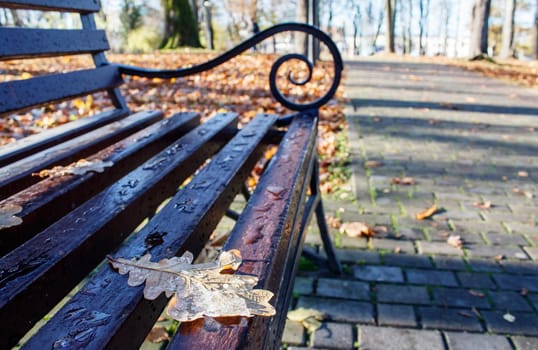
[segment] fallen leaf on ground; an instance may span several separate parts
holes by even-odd
[[[473,318],[473,315],[471,313],[464,311],[459,311],[458,314],[467,318]]]
[[[516,317],[513,315],[507,312],[507,313],[503,315],[503,319],[507,321],[508,322],[512,323],[516,321]]]
[[[326,218],[328,226],[332,228],[339,229],[341,225],[341,221],[339,218],[332,216],[327,216]]]
[[[528,289],[524,288],[522,288],[520,292],[520,295],[525,296],[528,294]]]
[[[225,317],[238,316],[251,317],[255,315],[266,316],[275,316],[276,310],[267,302],[273,297],[273,293],[267,290],[253,288],[258,282],[257,276],[245,275],[235,275],[222,272],[236,271],[242,261],[239,251],[235,250],[229,250],[221,253],[216,261],[200,264],[192,264],[193,256],[190,252],[186,252],[180,257],[175,257],[157,262],[150,262],[151,255],[147,254],[137,260],[131,260],[120,258],[116,259],[108,257],[109,262],[121,275],[129,273],[129,277],[127,282],[129,286],[138,286],[145,282],[144,293],[144,299],[155,300],[163,291],[167,297],[176,294],[175,303],[171,303],[167,311],[168,315],[179,321],[191,321],[205,316],[214,317]]]
[[[24,221],[15,215],[22,211],[22,206],[12,204],[8,204],[0,207],[0,230],[4,228],[20,225]]]
[[[472,307],[471,311],[472,309],[472,311],[479,319],[483,317],[482,316],[478,310],[477,311],[476,307]]]
[[[434,215],[437,211],[437,206],[434,204],[429,208],[416,214],[415,218],[418,220],[423,220],[428,218]]]
[[[520,177],[527,177],[529,176],[527,171],[520,171],[516,174]]]
[[[486,296],[485,295],[484,293],[480,291],[474,290],[471,289],[470,291],[469,289],[469,293],[470,295],[482,298]]]
[[[461,248],[463,245],[463,241],[460,235],[450,235],[447,240],[447,243],[451,246],[455,247],[456,248]]]
[[[346,234],[350,237],[356,237],[363,236],[370,237],[374,235],[375,233],[373,229],[371,227],[364,223],[360,222],[346,222],[341,225],[340,229],[340,233],[345,234]]]
[[[523,190],[517,187],[515,187],[511,190],[515,193],[526,197],[530,199],[531,199],[535,196],[534,195],[532,192]]]
[[[400,246],[396,246],[394,249],[394,253],[399,254],[401,252],[401,248]]]
[[[325,314],[315,309],[299,308],[288,312],[287,319],[297,322],[301,322],[304,327],[311,333],[320,328],[322,324],[321,321],[325,318]]]
[[[374,160],[369,160],[364,163],[365,167],[370,168],[376,168],[381,166],[384,164],[380,161]]]
[[[148,335],[147,334],[146,340],[153,343],[160,343],[164,341],[166,341],[170,339],[169,335],[167,332],[165,327],[161,326],[156,326],[151,329],[151,330]]]
[[[84,159],[79,160],[67,166],[56,166],[51,169],[47,169],[43,170],[38,173],[31,174],[34,176],[38,176],[42,178],[49,177],[58,177],[68,175],[83,175],[89,172],[97,172],[102,173],[104,170],[104,168],[113,166],[113,162],[109,161],[96,160],[94,161],[88,161]]]
[[[405,177],[401,178],[397,177],[393,177],[391,181],[391,184],[404,185],[412,185],[416,184],[416,181],[411,177]]]
[[[504,259],[506,257],[502,254],[500,254],[496,256],[493,258],[497,261],[500,261]]]
[[[486,201],[484,202],[477,202],[473,203],[473,206],[477,208],[486,210],[492,208],[492,203],[490,201]]]

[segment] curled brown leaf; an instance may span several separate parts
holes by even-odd
[[[418,220],[423,220],[429,218],[434,215],[437,211],[438,209],[435,203],[432,206],[427,209],[416,214],[415,217]]]

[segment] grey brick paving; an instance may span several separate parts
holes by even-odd
[[[309,308],[318,310],[326,314],[329,320],[346,322],[361,323],[375,323],[372,304],[366,302],[350,301],[343,302],[337,299],[331,299],[312,297],[300,297],[297,304],[297,308],[303,307],[304,308]]]
[[[353,273],[356,278],[367,281],[384,282],[403,282],[403,276],[401,268],[397,267],[381,266],[374,266],[368,265],[366,266],[357,266],[353,267]]]
[[[377,305],[378,325],[383,326],[415,327],[417,327],[417,321],[413,306],[407,305],[379,304]]]
[[[538,294],[528,294],[527,296],[528,300],[530,300],[536,310],[538,310]]]
[[[415,249],[413,243],[409,241],[394,239],[384,239],[374,238],[370,241],[372,241],[372,245],[374,249],[379,249],[388,250],[393,252],[398,251],[402,253],[415,253]]]
[[[337,257],[343,262],[362,263],[374,264],[378,264],[381,262],[380,258],[379,253],[375,252],[359,250],[345,249],[335,249]]]
[[[524,249],[526,252],[532,259],[537,260],[538,260],[538,247],[524,247]]]
[[[533,292],[538,292],[538,276],[519,276],[511,274],[493,274],[492,276],[497,285],[502,289],[513,290],[518,290],[526,289]]]
[[[514,344],[518,350],[538,350],[538,337],[513,336],[511,338]]]
[[[295,294],[308,295],[313,294],[313,288],[314,278],[310,277],[305,277],[297,276],[295,279],[294,288],[293,290]]]
[[[299,322],[289,321],[291,320],[286,320],[285,326],[282,337],[282,342],[291,345],[304,345],[304,334],[305,333],[303,325]]]
[[[427,290],[425,286],[392,285],[378,284],[375,289],[377,296],[377,302],[395,303],[416,304],[426,305],[430,304],[430,298]]]
[[[492,259],[487,260],[485,259],[470,259],[469,258],[468,263],[472,271],[479,272],[499,272],[503,270],[496,260]]]
[[[511,311],[533,311],[531,306],[521,294],[517,292],[505,291],[489,291],[488,293],[496,309]]]
[[[428,256],[413,255],[405,254],[386,254],[382,257],[385,264],[388,265],[399,266],[404,267],[427,268],[431,268],[432,264]]]
[[[419,317],[424,328],[427,329],[437,329],[461,331],[468,331],[479,332],[483,330],[480,322],[474,314],[468,309],[441,308],[437,307],[419,307]]]
[[[538,316],[534,313],[530,313],[511,311],[509,313],[515,317],[514,322],[510,322],[504,319],[505,311],[483,311],[481,313],[487,325],[488,330],[500,334],[510,334],[538,336]]]
[[[352,349],[354,340],[353,337],[353,331],[352,326],[348,324],[344,324],[327,322],[314,332],[312,336],[312,346],[315,347],[329,349]]]
[[[472,290],[463,289],[447,288],[435,288],[433,291],[433,298],[436,304],[440,306],[447,307],[463,307],[470,308],[474,307],[479,308],[490,308],[490,306],[487,299],[483,293],[478,293]]]
[[[457,276],[460,282],[463,287],[471,288],[486,289],[492,289],[496,287],[490,276],[487,274],[482,273],[464,272],[457,272]]]
[[[437,350],[444,350],[445,348],[440,332],[436,331],[420,330],[404,329],[384,327],[359,326],[359,348],[371,350],[416,350],[420,349]]]
[[[320,296],[360,300],[370,300],[370,292],[368,283],[356,281],[343,280],[330,278],[319,278],[317,285],[316,294]]]
[[[445,332],[446,339],[450,350],[465,350],[476,349],[499,350],[512,350],[512,346],[506,337],[495,335],[491,335],[467,333]]]
[[[466,270],[467,267],[463,259],[458,257],[440,256],[434,256],[433,259],[435,265],[437,269],[446,270]]]
[[[453,247],[447,244],[446,237],[444,242],[427,242],[421,241],[417,243],[419,253],[423,254],[442,255],[446,255],[463,256],[463,250],[458,248]]]
[[[523,246],[528,245],[527,241],[522,235],[518,234],[514,234],[492,233],[486,233],[485,236],[489,243],[495,245],[519,245]]]
[[[518,274],[538,275],[538,261],[510,261],[506,260],[500,262],[500,264],[506,272]]]
[[[406,272],[408,282],[414,284],[426,284],[430,285],[453,286],[457,286],[458,283],[453,272],[449,271],[422,270],[417,269],[407,269]]]
[[[476,246],[476,245],[467,249],[468,253],[471,257],[482,257],[493,258],[499,256],[503,256],[507,258],[518,259],[526,259],[526,255],[523,250],[519,247],[513,246],[489,246],[485,245],[481,246]]]

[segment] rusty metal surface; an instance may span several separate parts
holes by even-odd
[[[0,202],[0,206],[17,205],[22,207],[22,212],[16,215],[24,221],[19,225],[2,229],[0,236],[0,256],[5,254],[36,234],[116,181],[178,138],[198,125],[201,117],[195,113],[181,113],[154,124],[110,146],[87,158],[89,161],[100,160],[111,162],[115,165],[107,168],[101,173],[90,172],[82,175],[68,175],[60,177],[47,178]]]
[[[317,124],[317,118],[304,114],[297,117],[292,124],[279,149],[265,173],[233,230],[223,250],[238,249],[242,252],[243,262],[238,273],[254,274],[260,278],[258,287],[274,291],[277,295],[275,302],[277,315],[271,318],[255,317],[247,321],[201,324],[181,324],[170,346],[171,349],[189,348],[240,349],[259,349],[277,347],[285,315],[286,305],[289,301],[289,293],[293,285],[294,267],[302,245],[299,229],[301,225],[306,191],[312,167]]]

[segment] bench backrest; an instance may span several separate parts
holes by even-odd
[[[78,13],[80,18],[81,29],[51,29],[8,27],[0,27],[0,61],[8,60],[81,54],[91,54],[96,68],[65,73],[53,74],[25,79],[0,83],[0,116],[22,110],[28,109],[49,102],[60,101],[101,91],[107,91],[115,108],[121,110],[127,110],[123,97],[116,88],[123,82],[117,68],[113,66],[108,66],[103,52],[109,49],[109,45],[105,31],[96,28],[94,13],[100,11],[100,2],[96,0],[0,0],[0,8],[15,10],[19,9],[30,10]]]

